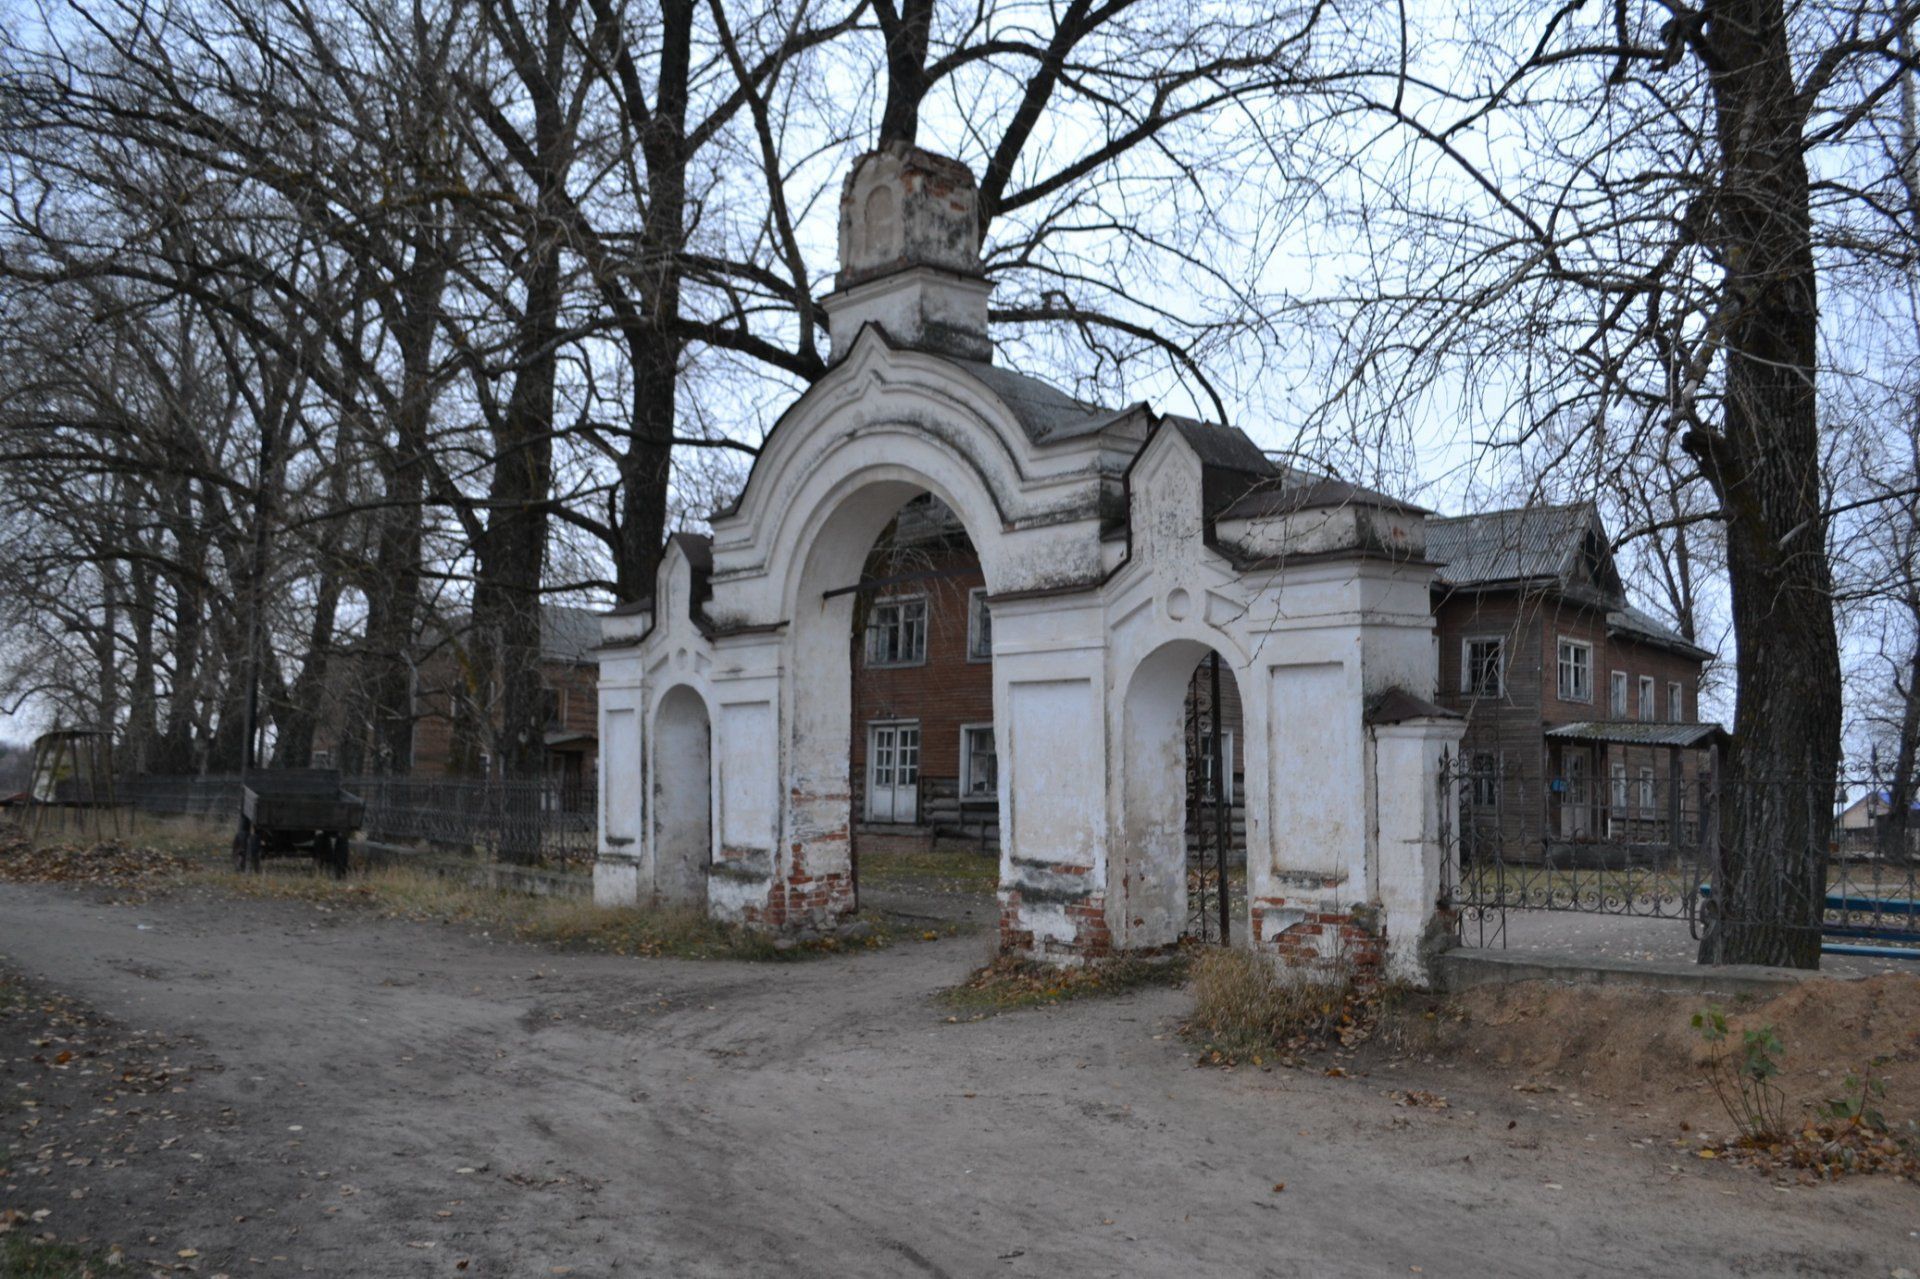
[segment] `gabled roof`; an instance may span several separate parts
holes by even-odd
[[[1166,426],[1178,432],[1194,451],[1204,467],[1232,471],[1256,477],[1279,477],[1283,471],[1263,453],[1244,432],[1236,428],[1176,415],[1168,415],[1163,420]]]
[[[969,373],[1007,406],[1034,445],[1056,443],[1097,433],[1138,405],[1116,410],[1078,400],[1054,385],[1015,370],[984,361],[945,356],[937,357]]]
[[[1398,498],[1339,479],[1282,468],[1277,482],[1265,482],[1249,488],[1227,509],[1221,512],[1222,518],[1250,518],[1290,514],[1298,511],[1357,505],[1424,515],[1426,509]]]
[[[1442,566],[1437,575],[1442,583],[1458,586],[1494,584],[1554,583],[1566,587],[1582,586],[1623,601],[1603,529],[1591,502],[1556,506],[1540,506],[1485,512],[1462,517],[1429,519],[1426,528],[1427,557]],[[1591,533],[1600,548],[1598,579],[1584,575]]]
[[[550,604],[540,607],[540,640],[542,656],[548,660],[587,663],[594,660],[591,651],[600,645],[600,611]]]
[[[1609,610],[1606,618],[1610,634],[1619,634],[1701,660],[1707,660],[1713,656],[1712,652],[1690,641],[1651,615],[1630,605],[1622,605]]]
[[[988,361],[952,356],[897,344],[879,325],[867,324],[862,329],[848,355],[833,362],[836,370],[853,362],[852,350],[869,341],[881,342],[889,351],[903,351],[934,359],[965,372],[1005,405],[1032,444],[1048,445],[1095,435],[1144,407],[1141,403],[1118,409],[1087,403],[1040,379]],[[757,456],[744,486],[713,514],[717,519],[736,513],[760,461]],[[811,387],[794,400],[775,423],[758,456],[764,456],[772,437],[811,391]]]

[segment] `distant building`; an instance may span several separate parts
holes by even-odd
[[[491,734],[481,722],[498,724],[499,679],[478,679],[465,670],[458,656],[457,635],[448,631],[426,646],[427,654],[415,670],[412,757],[393,773],[420,778],[498,776],[499,764],[487,746]],[[576,790],[592,784],[597,760],[597,662],[592,651],[599,642],[599,611],[558,605],[541,606],[541,681],[545,702],[544,739],[548,778],[562,789]],[[338,767],[346,728],[336,715],[327,717],[317,730],[312,762],[315,767]],[[329,698],[335,709],[347,699]],[[365,742],[361,754],[366,758],[372,744]],[[352,662],[341,664],[350,678]]]
[[[851,781],[857,835],[866,839],[957,840],[997,848],[998,818],[992,670],[992,613],[977,556],[955,514],[938,500],[928,495],[909,503],[879,539],[856,591]],[[1196,852],[1212,823],[1211,745],[1203,733],[1211,690],[1204,663],[1196,669],[1187,702],[1186,754],[1190,762],[1189,790],[1197,810],[1188,820]],[[1222,745],[1233,849],[1244,855],[1241,706],[1231,670],[1222,672]]]
[[[1841,839],[1847,847],[1854,849],[1870,848],[1877,844],[1880,830],[1890,822],[1894,814],[1890,791],[1885,788],[1869,791],[1845,806],[1837,819]],[[1920,852],[1920,798],[1910,804],[1908,826],[1908,841]]]
[[[1427,522],[1427,557],[1440,565],[1434,588],[1440,703],[1469,718],[1461,756],[1470,779],[1463,786],[1463,828],[1477,840],[1500,840],[1507,857],[1590,851],[1596,858],[1686,850],[1699,841],[1699,781],[1720,727],[1699,721],[1699,676],[1713,654],[1631,605],[1614,563],[1610,539],[1592,504],[1497,511]]]

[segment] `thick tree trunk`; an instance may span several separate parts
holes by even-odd
[[[397,289],[398,305],[388,310],[388,323],[401,356],[402,379],[390,450],[383,450],[381,472],[387,506],[378,513],[373,580],[368,586],[366,719],[372,724],[372,771],[381,774],[406,773],[411,769],[416,712],[414,704],[414,662],[419,636],[422,579],[423,511],[427,494],[426,466],[432,444],[429,433],[438,387],[433,371],[433,351],[447,271],[436,250],[417,250],[412,268]]]
[[[154,650],[155,610],[156,604],[153,569],[144,559],[131,566],[130,622],[132,634],[132,671],[128,694],[128,718],[123,739],[126,744],[122,766],[130,775],[149,771],[157,747],[155,654]]]
[[[1713,885],[1718,916],[1701,941],[1702,962],[1818,967],[1826,867],[1840,745],[1840,675],[1822,497],[1815,391],[1817,283],[1812,249],[1803,126],[1780,0],[1719,0],[1706,6],[1706,38],[1713,50],[1711,84],[1723,175],[1708,212],[1723,274],[1725,397],[1722,430],[1695,430],[1686,441],[1724,508],[1737,662],[1737,700],[1724,794],[1722,862]]]
[[[272,768],[303,768],[311,766],[314,739],[322,703],[328,688],[338,604],[341,592],[339,576],[331,564],[323,565],[315,596],[314,611],[301,670],[288,692],[284,712],[276,717],[277,732]]]
[[[639,307],[619,306],[626,317],[625,336],[633,372],[632,435],[620,463],[622,492],[616,556],[616,585],[623,600],[651,595],[666,532],[672,444],[677,413],[677,379],[682,343],[674,334],[680,307],[686,208],[686,117],[691,58],[693,4],[688,0],[669,0],[663,6],[656,108],[641,129],[640,142],[647,169],[649,198],[642,230],[643,247]],[[618,280],[603,280],[603,288],[620,289]]]
[[[1889,810],[1880,832],[1881,855],[1899,862],[1912,859],[1915,851],[1911,841],[1915,797],[1916,763],[1920,761],[1920,597],[1910,596],[1907,602],[1915,630],[1905,686],[1901,721],[1896,746],[1893,773],[1889,781]]]

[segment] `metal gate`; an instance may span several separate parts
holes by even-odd
[[[1514,777],[1499,762],[1477,766],[1449,755],[1441,769],[1444,860],[1442,897],[1455,913],[1455,928],[1465,945],[1506,947],[1509,911],[1565,912],[1685,921],[1697,933],[1702,886],[1710,877],[1708,849],[1718,847],[1710,782],[1657,784],[1635,776],[1596,786],[1590,774],[1544,779],[1535,810],[1527,792],[1529,779]]]

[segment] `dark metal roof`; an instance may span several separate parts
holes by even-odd
[[[1251,476],[1278,477],[1283,473],[1245,433],[1236,428],[1176,415],[1169,415],[1163,419],[1168,427],[1177,431],[1197,455],[1203,466],[1240,472]]]
[[[1055,386],[1015,370],[984,361],[942,356],[946,361],[968,372],[1008,406],[1033,444],[1048,444],[1095,434],[1131,409],[1112,409],[1080,401]]]
[[[1543,734],[1548,740],[1659,747],[1701,748],[1726,739],[1725,729],[1715,723],[1671,723],[1651,721],[1615,720],[1611,721],[1582,721],[1547,728]]]
[[[1702,660],[1711,659],[1713,653],[1688,640],[1652,616],[1630,605],[1624,605],[1610,610],[1607,615],[1607,624],[1610,630]]]
[[[1372,698],[1365,711],[1364,722],[1373,725],[1389,725],[1416,719],[1462,719],[1461,713],[1416,696],[1402,688],[1394,686]]]
[[[1356,506],[1423,514],[1426,509],[1398,498],[1335,478],[1311,476],[1287,471],[1278,483],[1262,483],[1248,490],[1221,514],[1221,518],[1250,518],[1288,514],[1301,510]]]
[[[709,535],[687,532],[677,532],[670,536],[669,541],[679,544],[695,574],[706,574],[712,571],[712,539]]]
[[[1587,531],[1597,531],[1597,515],[1589,503],[1560,506],[1538,506],[1427,521],[1426,542],[1428,558],[1443,565],[1437,577],[1452,585],[1543,580],[1565,581],[1576,566]]]

